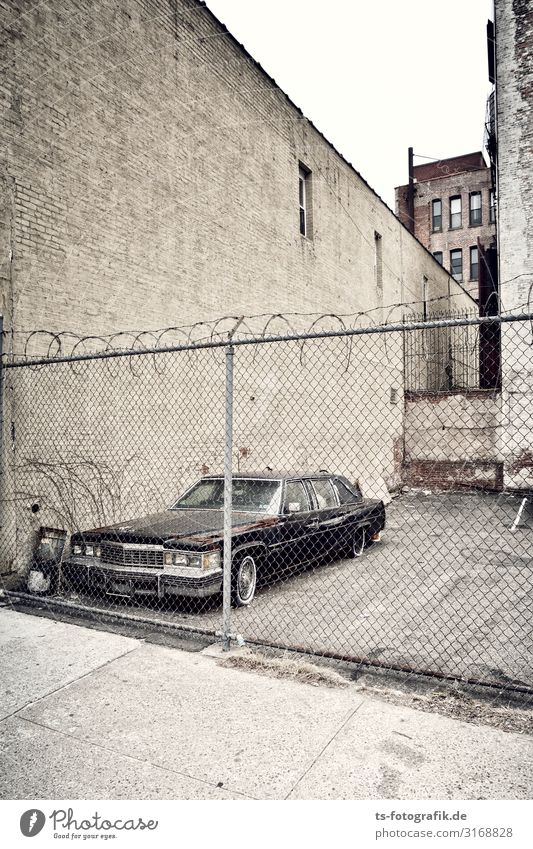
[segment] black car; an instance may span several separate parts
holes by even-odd
[[[360,557],[367,543],[378,538],[385,524],[385,509],[381,501],[362,498],[359,489],[342,476],[323,473],[300,475],[252,474],[234,475],[233,483],[231,595],[234,606],[246,606],[253,600],[258,580],[282,577],[297,568],[341,555]],[[204,477],[187,490],[171,507],[163,512],[109,526],[74,534],[71,539],[71,556],[63,564],[63,573],[68,579],[113,596],[155,595],[160,598],[168,595],[204,598],[222,591],[223,529],[223,475]]]

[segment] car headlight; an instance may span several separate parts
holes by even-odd
[[[181,552],[175,552],[167,551],[164,555],[164,565],[186,566],[190,565],[188,556]]]
[[[205,570],[214,569],[220,567],[220,551],[217,550],[203,553],[191,553],[166,551],[164,555],[164,562],[165,566],[178,566],[195,568],[199,568]]]
[[[90,544],[74,544],[72,547],[72,555],[84,555],[92,557],[101,558],[101,545],[92,543]]]
[[[201,568],[205,570],[219,568],[221,563],[220,549],[208,552],[201,554]]]

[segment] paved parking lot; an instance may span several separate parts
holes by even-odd
[[[382,541],[368,549],[358,560],[338,560],[260,589],[251,607],[232,611],[232,630],[246,639],[335,654],[489,681],[533,686],[531,616],[533,525],[530,513],[518,528],[510,530],[522,499],[511,495],[409,492],[394,500],[387,510],[387,527]],[[213,632],[221,629],[221,607],[211,602],[192,614],[184,602],[177,610],[161,609],[148,611],[150,616]],[[146,614],[146,610],[127,604],[114,609]]]
[[[382,542],[371,547],[360,560],[340,560],[261,591],[250,608],[233,611],[233,628],[247,638],[308,647],[316,651],[332,652],[482,679],[533,685],[533,637],[531,633],[531,591],[533,587],[533,528],[531,523],[510,531],[521,500],[510,496],[412,493],[395,500],[388,509],[388,523]]]

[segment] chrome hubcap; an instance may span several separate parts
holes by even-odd
[[[251,557],[245,557],[239,567],[238,580],[238,590],[241,600],[246,601],[252,596],[255,590],[256,578],[256,574],[255,563]]]

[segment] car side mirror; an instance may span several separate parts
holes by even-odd
[[[300,502],[289,502],[288,507],[288,512],[291,513],[297,513],[301,511],[301,506]]]

